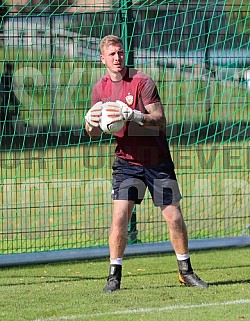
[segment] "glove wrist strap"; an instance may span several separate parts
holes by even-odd
[[[144,123],[144,115],[141,111],[135,110],[133,110],[133,118],[131,120],[139,124],[139,125],[143,125]]]

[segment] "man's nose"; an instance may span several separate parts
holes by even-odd
[[[115,60],[119,60],[119,54],[117,52],[115,55]]]

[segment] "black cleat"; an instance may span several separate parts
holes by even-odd
[[[109,275],[107,279],[107,283],[104,289],[104,292],[111,292],[116,291],[120,289],[121,278],[122,274],[121,275],[122,270],[122,266],[120,265],[110,265],[110,270]]]
[[[196,287],[203,288],[207,288],[208,286],[208,284],[203,281],[194,273],[191,265],[190,258],[186,259],[188,260],[178,261],[178,265],[179,269],[178,279],[180,283],[186,286]]]
[[[187,286],[202,288],[208,288],[208,284],[202,280],[193,272],[182,274],[184,273],[179,272],[178,277],[179,282],[184,285]]]
[[[107,283],[104,289],[104,292],[112,292],[116,291],[120,289],[120,280],[119,282],[116,278],[112,277],[109,277],[107,281]]]

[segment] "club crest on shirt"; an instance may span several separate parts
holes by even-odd
[[[129,92],[128,95],[124,98],[126,99],[126,103],[129,105],[132,105],[133,103],[133,97]]]

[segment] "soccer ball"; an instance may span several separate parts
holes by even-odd
[[[104,105],[103,106],[102,113],[100,123],[99,125],[103,132],[110,134],[116,133],[122,129],[124,125],[124,120],[118,121],[112,123],[113,119],[114,118],[118,116],[108,116],[107,113],[109,111],[109,107]]]

